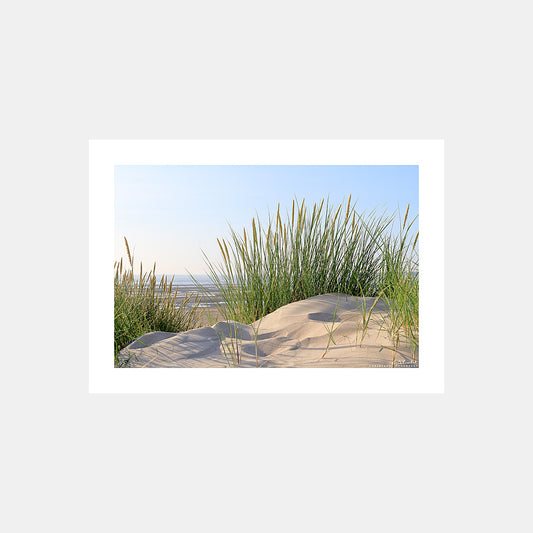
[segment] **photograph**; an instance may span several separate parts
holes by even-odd
[[[94,140],[89,143],[90,177],[89,290],[89,390],[93,393],[359,393],[442,393],[444,389],[444,333],[443,221],[444,143],[440,140]]]
[[[419,364],[419,332],[418,165],[116,165],[114,175],[115,254],[114,271],[114,366],[118,368],[417,368]]]

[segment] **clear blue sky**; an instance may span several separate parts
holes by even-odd
[[[229,236],[228,222],[238,233],[251,224],[252,217],[259,216],[265,223],[268,219],[268,212],[275,213],[279,202],[282,214],[291,207],[293,198],[305,199],[308,206],[328,196],[334,205],[352,196],[352,201],[357,200],[357,211],[379,208],[394,214],[399,208],[403,214],[410,203],[410,213],[418,214],[418,166],[115,166],[115,259],[126,256],[123,239],[125,235],[134,251],[137,269],[141,260],[146,268],[157,262],[157,274],[202,274],[206,271],[202,250],[216,263],[220,259],[217,238]]]

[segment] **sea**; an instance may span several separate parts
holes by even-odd
[[[166,277],[169,284],[172,280],[172,288],[173,294],[177,287],[176,307],[180,306],[183,301],[186,297],[192,297],[187,304],[189,307],[193,305],[196,296],[201,296],[201,302],[199,307],[214,307],[215,305],[223,303],[219,290],[212,282],[208,275],[194,275],[194,280],[188,275],[156,275],[156,292],[163,277]],[[204,290],[199,290],[197,282],[201,285]],[[136,282],[139,280],[139,276],[135,275]]]

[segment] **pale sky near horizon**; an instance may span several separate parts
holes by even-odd
[[[262,222],[267,223],[269,213],[275,214],[279,202],[282,214],[291,208],[293,199],[305,199],[308,206],[329,196],[331,204],[337,205],[351,194],[359,212],[376,208],[392,214],[398,211],[404,213],[408,203],[412,214],[418,214],[418,166],[211,166],[115,166],[115,260],[126,257],[124,242],[125,235],[135,256],[136,272],[141,260],[144,268],[151,268],[155,260],[157,274],[203,274],[206,270],[202,249],[215,264],[221,259],[216,238],[227,238],[230,234],[228,223],[240,234],[243,227],[249,228],[253,217],[259,217]]]

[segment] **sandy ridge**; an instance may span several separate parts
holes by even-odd
[[[123,349],[119,355],[121,360],[129,359],[128,367],[142,368],[157,367],[173,368],[196,367],[210,368],[232,366],[237,350],[241,358],[241,367],[325,368],[330,367],[391,367],[394,351],[381,346],[393,347],[387,334],[379,325],[386,316],[386,307],[379,301],[374,310],[373,317],[361,345],[362,325],[361,307],[364,302],[369,310],[375,298],[357,298],[341,294],[327,294],[313,297],[284,306],[251,325],[229,322],[219,322],[213,326],[208,326],[180,333],[155,332],[144,335]],[[406,343],[401,343],[395,356],[396,366],[409,367],[418,366],[418,352],[413,363],[411,349]],[[334,330],[331,342],[328,330]]]

